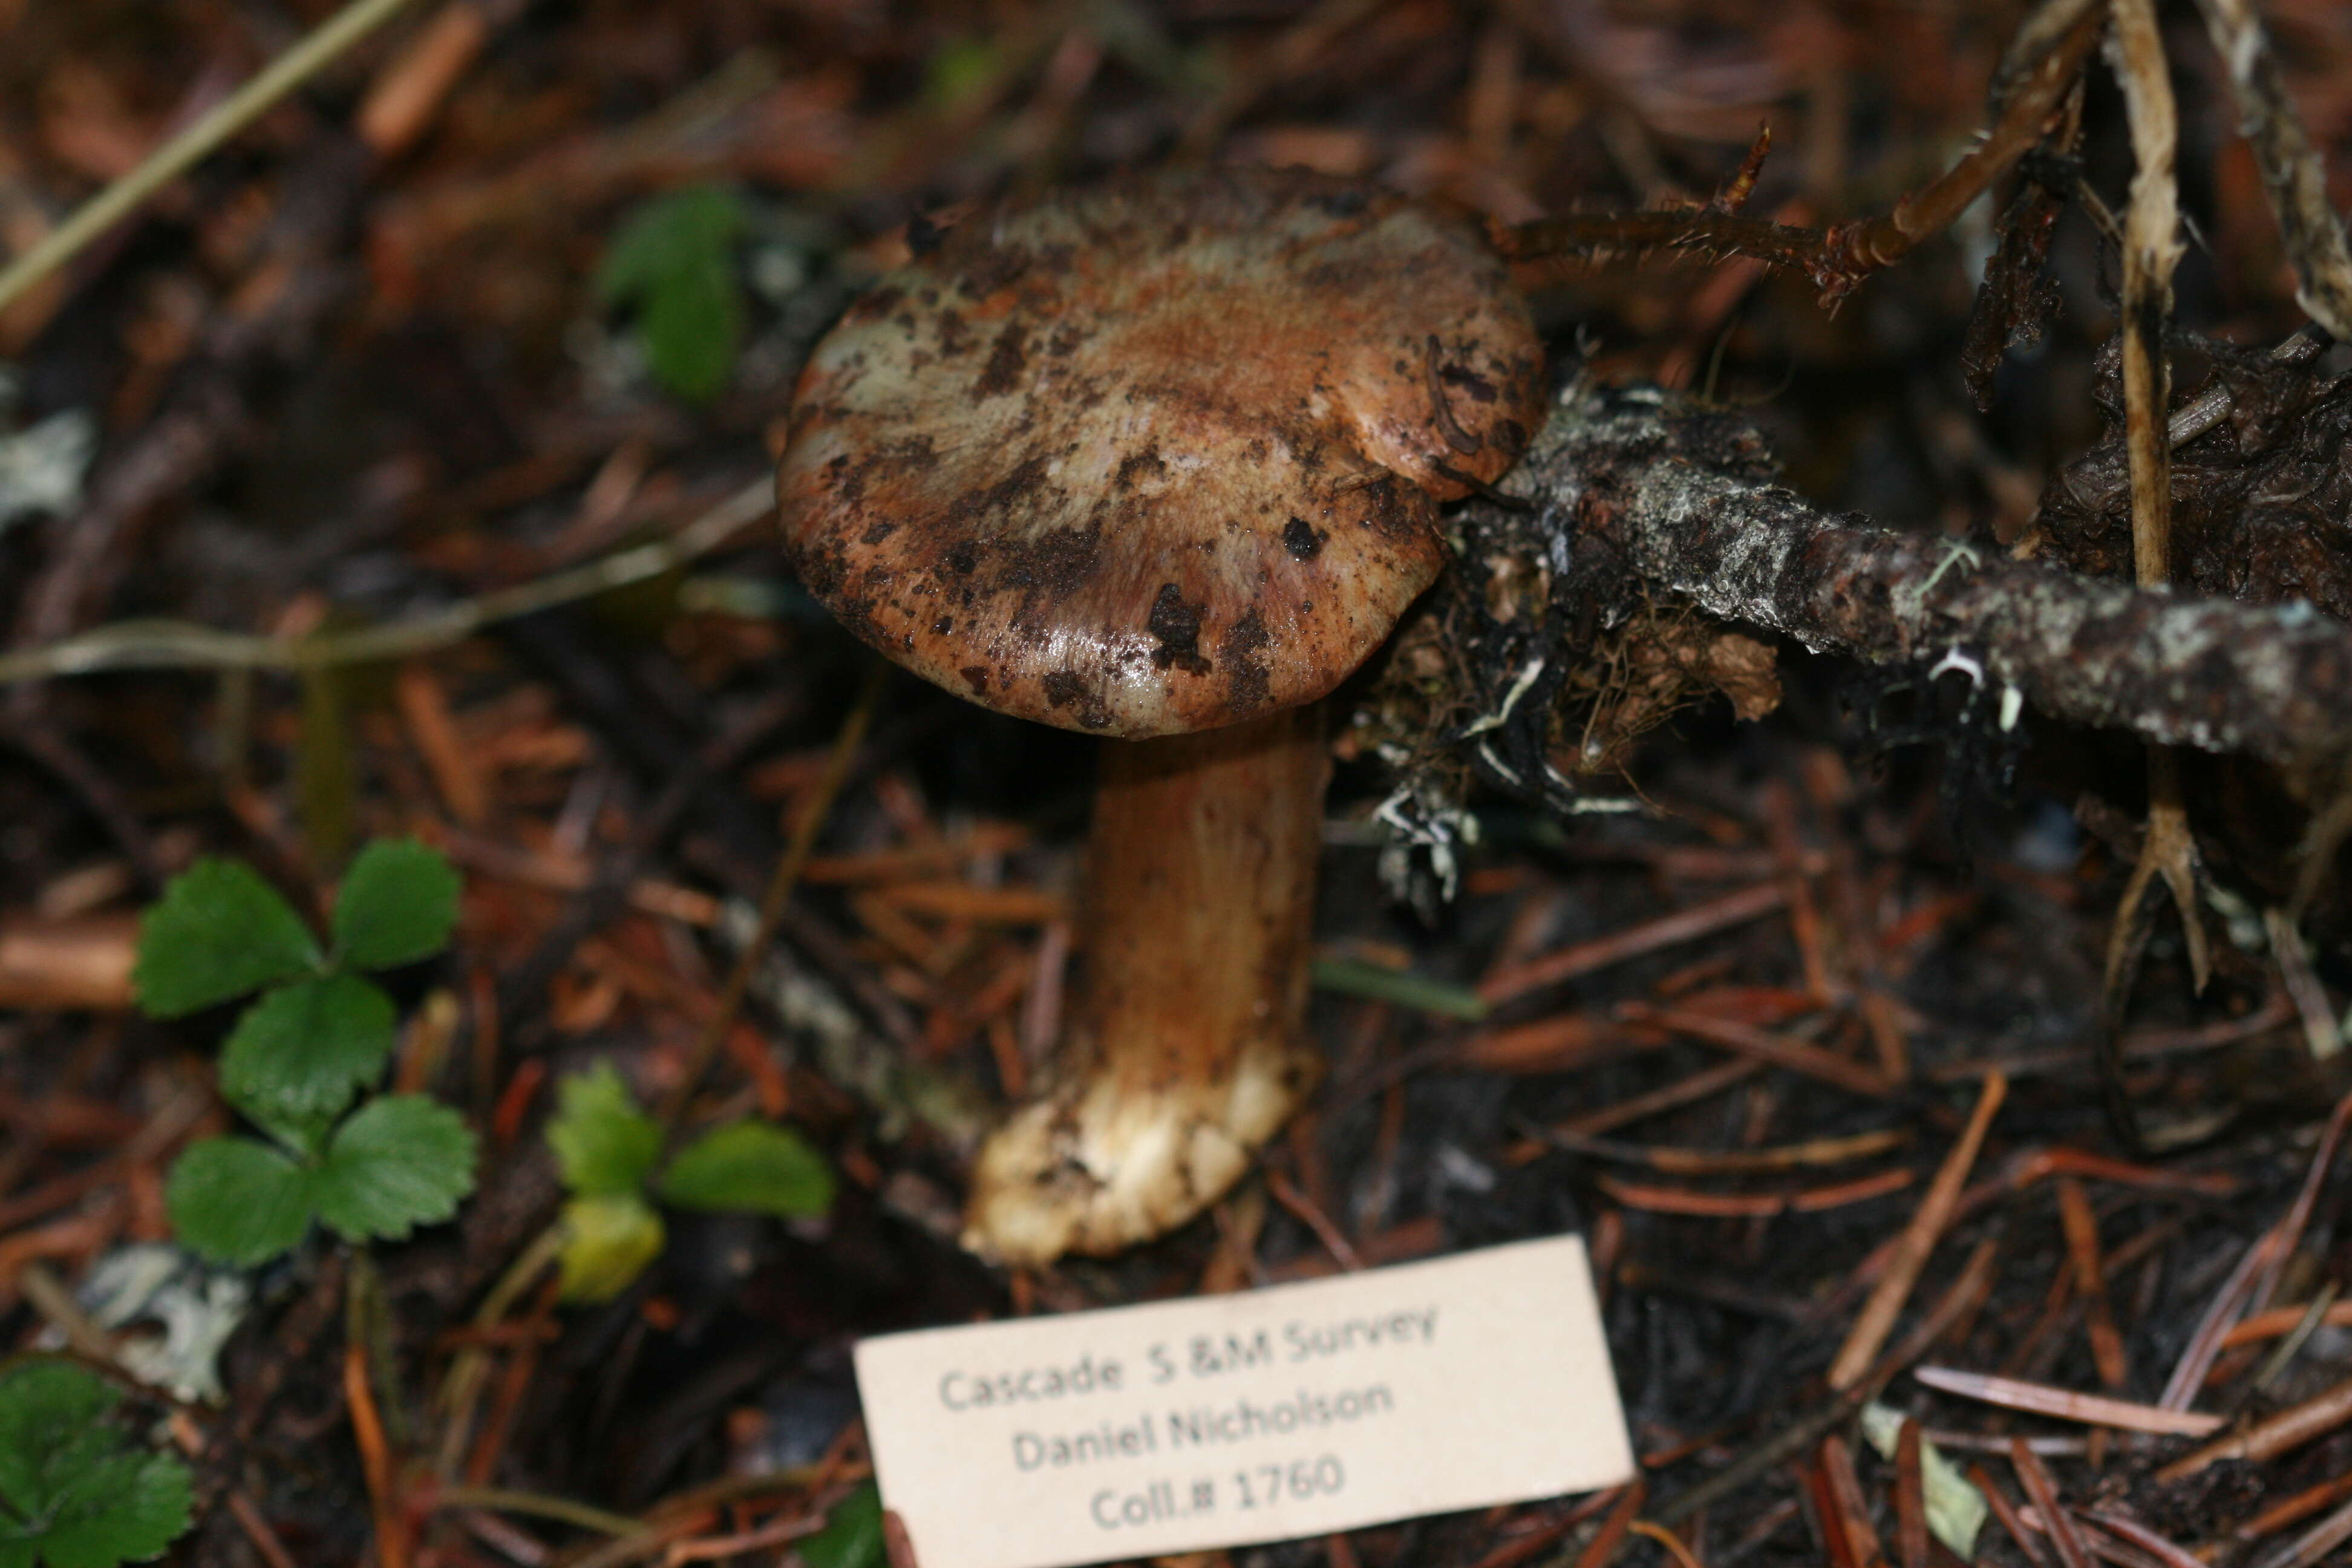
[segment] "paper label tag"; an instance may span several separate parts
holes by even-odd
[[[903,1517],[922,1568],[1051,1568],[1326,1533],[1420,1515],[1538,1499],[1628,1481],[1634,1468],[1581,1240],[1565,1236],[1257,1291],[866,1339],[855,1356],[877,1480],[886,1504]]]

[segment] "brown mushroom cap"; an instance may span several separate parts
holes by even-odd
[[[820,344],[803,375],[777,484],[790,551],[803,581],[858,637],[940,685],[999,710],[1067,728],[1135,738],[1211,728],[1323,696],[1369,656],[1443,564],[1434,507],[1507,470],[1542,416],[1541,344],[1503,265],[1470,227],[1379,187],[1292,171],[1144,176],[999,205],[959,224],[934,251],[881,281]]]

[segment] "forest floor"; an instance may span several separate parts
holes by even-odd
[[[1654,702],[1607,672],[1559,696],[1558,754],[1606,754],[1574,812],[1465,765],[1449,776],[1480,825],[1449,901],[1422,864],[1403,899],[1378,811],[1400,782],[1372,746],[1347,747],[1328,805],[1311,1025],[1328,1065],[1316,1097],[1210,1215],[1136,1251],[1008,1274],[957,1245],[972,1151],[1051,1053],[1072,968],[1094,742],[986,712],[875,662],[790,576],[763,498],[803,360],[851,298],[972,203],[1146,165],[1307,165],[1516,224],[1560,214],[1694,209],[1733,180],[1761,124],[1774,138],[1745,210],[1797,226],[1881,214],[1969,149],[2022,7],[1418,0],[419,0],[0,313],[0,1352],[64,1352],[117,1381],[194,1482],[173,1563],[459,1565],[781,1561],[869,1475],[849,1347],[888,1330],[1225,1291],[1571,1231],[1587,1239],[1642,1481],[1633,1488],[1201,1555],[1195,1568],[1902,1565],[1951,1561],[1927,1509],[1972,1487],[1994,1505],[1973,1561],[2314,1568],[2352,1548],[2352,1260],[2339,1157],[2352,952],[2340,899],[2300,885],[2296,847],[2330,793],[2250,758],[2185,755],[2179,790],[2206,867],[2207,984],[2161,897],[2126,997],[2104,1001],[2102,971],[2148,808],[2140,742],[2031,712],[1993,732],[1932,676],[1772,640],[1778,706],[1744,720],[1717,694]],[[1755,422],[1801,495],[1915,535],[2031,552],[2053,481],[2122,420],[2115,363],[2132,148],[2116,79],[2094,54],[2049,247],[2049,324],[1970,393],[1969,316],[2013,182],[1825,309],[1812,280],[1756,259],[1636,253],[1529,278],[1557,377],[1665,386]],[[399,1023],[383,1074],[463,1118],[479,1173],[446,1221],[426,1202],[357,1244],[318,1226],[239,1267],[169,1251],[176,1161],[244,1124],[216,1068],[235,1010],[134,1006],[141,912],[205,857],[236,860],[316,924],[362,844],[424,843],[463,879],[446,948],[383,973]],[[19,253],[322,21],[328,0],[0,0],[0,247]],[[602,1063],[669,1130],[788,1126],[834,1176],[829,1203],[666,1205],[598,1301],[554,1266],[568,1200],[549,1121]],[[2165,9],[2189,245],[2174,280],[2176,403],[2304,324],[2261,175],[2197,10]],[[2283,0],[2269,15],[2304,122],[2352,197],[2352,6]],[[1861,1386],[1830,1373],[1882,1282],[1917,1255]],[[2310,490],[2258,496],[2332,563],[2352,542]],[[771,942],[753,912],[802,829],[815,833]],[[810,1561],[877,1562],[835,1532]],[[2068,564],[2129,576],[2087,545]]]

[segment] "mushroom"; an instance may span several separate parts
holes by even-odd
[[[977,1160],[965,1243],[1011,1265],[1113,1251],[1171,1230],[1223,1194],[1314,1083],[1318,1062],[1303,1028],[1322,797],[1328,767],[1321,700],[1373,652],[1444,563],[1437,506],[1485,487],[1515,462],[1542,416],[1542,347],[1504,265],[1469,223],[1370,184],[1286,171],[1132,175],[1092,189],[1008,200],[966,220],[854,304],[805,368],[777,482],[790,553],[803,582],[856,636],[925,678],[995,710],[1106,737],[1088,853],[1082,983],[1043,1089],[993,1133]]]

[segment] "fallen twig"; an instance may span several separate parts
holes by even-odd
[[[2287,766],[2352,752],[2352,630],[2299,604],[2270,607],[2095,580],[2048,566],[1979,558],[1956,542],[1895,534],[1853,515],[1828,514],[1772,482],[1775,467],[1755,426],[1734,413],[1706,409],[1652,388],[1607,389],[1581,381],[1569,387],[1509,488],[1541,503],[1523,547],[1562,556],[1588,550],[1612,550],[1637,576],[1688,598],[1707,613],[1876,662],[1930,664],[1992,689],[2011,720],[2023,701],[2070,722],[2126,730],[2153,742],[2252,754]],[[1481,511],[1492,550],[1507,538],[1508,518]]]
[[[1980,1402],[2093,1426],[2174,1436],[2204,1436],[2223,1424],[2219,1416],[2164,1408],[2010,1378],[1934,1366],[1914,1368],[1913,1377],[1927,1386]]]

